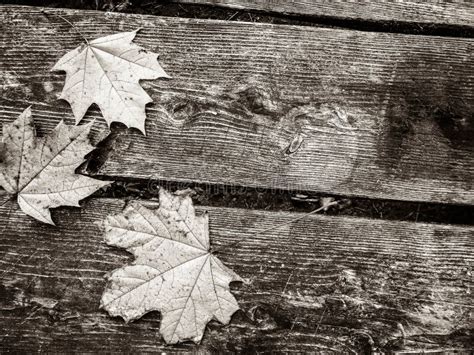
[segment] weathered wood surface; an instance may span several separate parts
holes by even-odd
[[[85,202],[82,209],[58,209],[52,213],[58,227],[42,224],[24,215],[10,201],[0,208],[0,340],[2,351],[47,352],[134,352],[182,349],[251,352],[329,350],[347,353],[373,350],[390,351],[394,350],[417,351],[432,349],[470,349],[473,300],[470,291],[472,286],[473,238],[474,228],[323,216],[311,216],[256,236],[257,231],[289,221],[301,214],[236,209],[199,207],[199,211],[209,210],[211,244],[221,259],[248,282],[232,286],[242,310],[236,313],[229,326],[209,325],[201,345],[187,344],[166,348],[158,335],[159,313],[153,313],[128,325],[118,318],[112,318],[98,308],[101,294],[105,286],[104,274],[133,260],[130,254],[104,244],[101,222],[107,215],[120,212],[126,202],[120,200],[94,199]]]
[[[38,8],[6,6],[0,11],[1,33],[2,92],[0,122],[10,122],[30,103],[42,126],[51,126],[63,117],[72,117],[70,106],[57,99],[64,82],[64,74],[49,72],[58,58],[81,43],[82,39],[71,26],[54,14],[61,14],[89,39],[141,27],[135,42],[160,54],[160,62],[173,79],[150,81],[143,84],[154,100],[147,110],[146,138],[137,131],[122,131],[109,141],[110,154],[98,174],[120,177],[174,180],[325,192],[344,195],[406,200],[473,204],[474,200],[473,176],[474,172],[474,86],[472,49],[474,40],[376,33],[303,27],[170,18],[135,15],[48,9],[49,15],[42,14]],[[89,117],[98,118],[97,125],[105,126],[98,110],[90,110]]]
[[[315,17],[328,17],[340,19],[375,21],[389,21],[423,23],[443,25],[457,25],[474,27],[474,5],[468,1],[424,1],[393,1],[389,2],[363,1],[334,1],[312,0],[295,0],[291,1],[285,0],[172,0],[176,2],[194,4],[200,4],[220,6],[244,10],[255,10],[283,14],[301,15]]]

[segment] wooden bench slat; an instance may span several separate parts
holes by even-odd
[[[328,17],[340,19],[375,21],[389,21],[436,24],[441,25],[449,25],[474,26],[474,6],[467,1],[448,2],[444,1],[430,2],[399,1],[395,2],[352,1],[296,0],[292,1],[282,0],[172,0],[175,2],[192,4],[220,6],[243,10],[254,10],[270,12],[280,14],[286,14],[321,17]]]
[[[474,305],[469,291],[473,284],[471,273],[473,262],[473,227],[466,227],[321,216],[311,216],[256,236],[257,231],[289,221],[302,214],[224,208],[198,207],[199,212],[209,211],[211,244],[223,262],[248,281],[232,287],[242,310],[236,313],[228,326],[210,325],[200,346],[189,344],[166,348],[158,334],[159,316],[156,312],[128,325],[98,309],[100,298],[105,286],[104,274],[132,261],[131,254],[104,244],[101,223],[108,214],[119,213],[125,204],[123,200],[91,199],[81,208],[59,208],[52,213],[58,227],[42,224],[24,215],[9,202],[0,207],[0,338],[2,350],[62,352],[127,352],[187,349],[230,352],[331,350],[344,353],[352,351],[359,353],[372,347],[384,351],[434,349],[469,349],[470,314]]]
[[[154,101],[147,110],[147,138],[132,130],[119,135],[109,146],[114,148],[99,173],[113,177],[173,180],[322,192],[351,196],[431,202],[474,203],[473,175],[474,171],[474,85],[472,51],[474,40],[465,39],[402,35],[302,27],[171,18],[83,11],[48,9],[49,15],[43,15],[38,8],[5,6],[0,13],[3,30],[1,34],[2,92],[0,122],[9,122],[31,103],[41,126],[55,124],[59,117],[72,117],[70,106],[56,99],[64,84],[64,75],[49,71],[59,57],[82,42],[77,32],[53,13],[58,13],[71,21],[88,39],[142,27],[135,42],[160,54],[160,62],[173,79],[142,82]],[[103,125],[103,120],[97,110],[92,110],[88,116],[98,118],[97,125]]]

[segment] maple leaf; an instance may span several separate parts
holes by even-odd
[[[0,184],[8,194],[16,195],[19,206],[27,214],[45,223],[53,224],[49,209],[61,206],[79,206],[79,200],[83,199],[98,189],[112,182],[97,180],[75,173],[75,169],[84,161],[84,156],[95,148],[89,144],[88,136],[92,123],[80,126],[68,126],[61,121],[51,133],[45,137],[39,139],[35,135],[34,121],[29,107],[13,123],[3,125],[3,139],[0,149]]]
[[[133,265],[114,270],[109,277],[109,283],[101,299],[101,306],[114,316],[121,316],[126,322],[139,318],[148,312],[156,310],[162,313],[160,332],[167,343],[175,343],[186,340],[200,341],[207,323],[213,318],[224,324],[228,323],[232,315],[239,307],[229,288],[229,282],[243,280],[210,252],[207,214],[196,216],[190,196],[173,195],[161,188],[159,195],[160,203],[159,209],[150,209],[137,203],[130,203],[122,214],[108,217],[105,223],[106,233],[106,242],[110,245],[125,248],[136,257]]]
[[[153,101],[139,84],[139,79],[156,79],[161,77],[170,78],[157,62],[158,54],[148,52],[139,46],[131,43],[138,30],[130,32],[125,32],[99,38],[82,45],[64,55],[55,65],[52,71],[66,71],[66,82],[60,97],[70,103],[77,123],[79,123],[90,106],[96,102],[109,126],[114,121],[123,123],[128,127],[135,127],[145,134],[145,105]]]

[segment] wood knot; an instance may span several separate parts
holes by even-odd
[[[453,104],[445,107],[434,109],[433,115],[442,133],[449,141],[454,148],[471,151],[474,146],[474,121],[474,116],[471,108],[466,104],[457,103],[457,105]]]
[[[192,101],[186,101],[184,102],[180,102],[175,105],[172,107],[171,112],[174,120],[179,121],[184,121],[190,118],[196,114],[198,110],[198,105]]]
[[[174,125],[181,126],[192,123],[197,117],[205,111],[205,107],[204,107],[198,102],[186,99],[170,105],[166,107],[167,115]]]
[[[247,313],[247,314],[251,321],[255,323],[260,329],[276,329],[278,326],[276,320],[274,319],[269,311],[268,307],[260,305],[256,305],[251,308]]]
[[[293,122],[294,126],[301,130],[308,129],[326,130],[328,132],[349,133],[356,130],[355,126],[356,119],[343,108],[335,104],[328,104],[324,103],[319,105],[306,105],[297,107],[289,111],[286,116]]]
[[[251,111],[251,112],[264,115],[273,115],[278,114],[279,110],[277,103],[272,99],[272,95],[266,90],[261,87],[257,86],[251,86],[237,92],[238,97],[239,95],[238,101]]]
[[[298,132],[293,138],[293,139],[285,150],[285,154],[290,155],[295,153],[301,146],[303,142],[304,138],[302,134]]]

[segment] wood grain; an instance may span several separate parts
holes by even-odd
[[[283,0],[173,0],[173,2],[193,4],[220,6],[244,10],[256,10],[282,14],[301,15],[315,17],[327,17],[341,19],[372,21],[388,21],[422,23],[445,25],[457,25],[474,27],[474,6],[469,1],[429,1],[425,2],[404,0],[395,2],[353,1],[295,0],[291,1]]]
[[[142,82],[154,101],[147,109],[146,137],[134,130],[120,130],[109,143],[111,151],[98,173],[112,177],[173,180],[309,191],[375,198],[468,204],[474,203],[474,140],[474,86],[472,49],[474,40],[466,39],[403,35],[303,27],[155,17],[150,16],[48,9],[48,16],[34,8],[5,6],[0,13],[1,27],[2,98],[0,102],[0,122],[10,122],[30,103],[43,126],[52,126],[61,117],[72,117],[70,106],[57,99],[64,82],[64,74],[49,72],[58,58],[82,42],[77,30],[90,38],[142,27],[135,42],[160,54],[160,62],[173,79]],[[91,109],[87,118],[98,118],[97,127],[105,127],[98,109]],[[60,14],[74,24],[75,29],[54,14]]]
[[[231,286],[242,309],[236,313],[228,327],[211,322],[200,345],[186,344],[166,348],[159,335],[159,314],[154,312],[135,322],[126,325],[120,318],[112,318],[98,308],[101,294],[105,286],[104,274],[132,261],[132,256],[103,242],[102,222],[107,215],[119,213],[125,204],[122,200],[93,199],[84,203],[82,208],[59,208],[52,213],[58,227],[42,224],[22,214],[14,203],[6,202],[0,209],[0,340],[2,351],[29,352],[131,352],[185,350],[228,352],[298,352],[315,350],[354,353],[373,351],[414,351],[470,348],[473,300],[471,296],[474,228],[323,216],[310,216],[257,236],[256,232],[290,221],[301,214],[236,209],[199,207],[200,212],[209,211],[211,244],[220,259],[246,280],[245,284]]]

